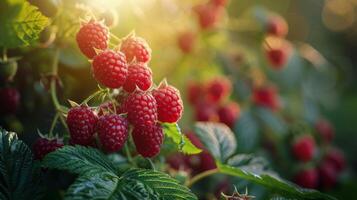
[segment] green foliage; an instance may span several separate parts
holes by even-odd
[[[177,123],[163,123],[160,125],[162,125],[164,132],[167,137],[171,138],[174,143],[177,144],[178,150],[186,154],[197,154],[201,152],[202,150],[198,148],[194,145],[191,142],[185,135],[183,135]]]
[[[219,172],[224,174],[238,177],[252,182],[263,186],[270,189],[275,192],[284,197],[290,197],[298,199],[324,199],[331,200],[336,199],[328,195],[319,192],[319,191],[301,188],[294,184],[282,179],[276,175],[268,171],[263,171],[263,170],[258,173],[251,172],[256,170],[252,166],[250,170],[248,167],[244,169],[234,167],[227,165],[222,164],[218,162],[217,165]]]
[[[15,200],[40,199],[41,195],[41,191],[39,173],[39,167],[35,164],[33,160],[33,156],[30,150],[27,145],[18,139],[16,134],[12,132],[8,132],[0,128],[0,200]]]
[[[198,122],[195,126],[195,132],[209,152],[213,155],[215,159],[224,162],[235,152],[237,145],[234,135],[228,126],[220,123],[206,122]]]
[[[74,173],[79,174],[79,178],[70,187],[65,195],[65,199],[124,199],[183,199],[193,200],[198,199],[193,195],[188,188],[181,185],[174,179],[168,175],[158,171],[143,169],[132,168],[122,172],[104,155],[95,149],[78,146],[67,146],[46,156],[43,162],[43,166],[50,168],[62,169]]]
[[[234,129],[234,133],[236,134],[236,138],[240,138],[237,142],[238,150],[240,152],[249,152],[253,151],[254,147],[256,147],[259,140],[259,125],[256,119],[251,111],[246,111],[242,113],[240,118],[239,119],[236,123]]]
[[[27,46],[33,43],[38,38],[40,33],[48,24],[48,18],[41,14],[36,7],[24,0],[2,0],[0,3],[0,22],[1,26],[0,37],[0,46],[8,48],[14,48],[23,46]]]

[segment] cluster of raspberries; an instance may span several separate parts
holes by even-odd
[[[70,134],[70,144],[76,144],[86,146],[96,146],[96,138],[98,139],[100,147],[107,152],[115,152],[121,149],[127,140],[129,136],[130,131],[138,153],[145,157],[152,157],[156,155],[160,152],[160,147],[163,142],[163,131],[160,123],[175,123],[181,118],[183,110],[183,104],[178,90],[164,81],[157,87],[152,87],[152,70],[147,66],[151,58],[151,49],[145,40],[132,34],[122,39],[120,46],[116,49],[109,49],[109,30],[103,23],[92,20],[82,25],[76,37],[77,43],[82,53],[90,59],[92,59],[92,71],[95,79],[102,85],[111,89],[119,89],[120,93],[115,101],[109,101],[104,103],[96,108],[92,108],[86,105],[82,105],[73,107],[68,112],[66,120]],[[44,153],[37,156],[40,160]]]
[[[205,83],[191,82],[188,85],[187,91],[188,96],[188,100],[194,108],[196,121],[208,121],[219,122],[223,123],[232,128],[238,119],[240,115],[240,107],[238,103],[228,100],[231,93],[232,87],[231,81],[224,77],[218,77]]]
[[[343,171],[346,166],[346,164],[343,152],[335,147],[333,147],[331,143],[334,136],[334,132],[333,128],[329,122],[323,119],[319,119],[315,124],[315,129],[316,135],[304,134],[294,138],[291,151],[296,160],[300,162],[300,166],[295,175],[294,180],[296,183],[303,187],[310,188],[319,188],[329,189],[336,185],[339,176]]]

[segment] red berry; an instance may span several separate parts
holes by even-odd
[[[219,77],[212,80],[208,83],[206,88],[207,98],[208,101],[215,103],[222,101],[224,98],[228,97],[230,93],[232,88],[231,81],[228,79],[223,77]]]
[[[138,62],[146,63],[150,61],[151,57],[151,49],[147,43],[145,39],[131,35],[129,37],[125,39],[121,45],[120,49],[126,56],[128,62],[132,62],[134,59]]]
[[[123,109],[118,105],[112,102],[113,101],[107,101],[109,102],[102,103],[98,108],[98,116],[102,116],[108,114],[119,114],[123,113]]]
[[[215,105],[207,102],[200,102],[195,105],[195,117],[196,121],[206,121],[217,122],[219,121],[219,117],[217,111],[217,109]]]
[[[96,130],[96,124],[98,120],[97,116],[89,107],[85,106],[77,106],[79,107],[74,107],[69,110],[66,121],[69,129],[70,135],[71,140],[72,144],[86,145],[92,145],[94,138],[94,137]]]
[[[62,141],[56,139],[38,138],[33,145],[33,148],[34,156],[36,160],[42,160],[47,154],[56,150],[64,146]]]
[[[315,128],[318,134],[320,135],[324,142],[330,143],[333,139],[335,134],[334,135],[334,130],[331,124],[327,120],[321,119],[320,120],[319,119],[315,125]]]
[[[18,108],[20,99],[20,95],[17,89],[15,88],[1,88],[0,91],[0,115],[3,115],[14,114]]]
[[[194,105],[197,104],[202,97],[203,93],[203,89],[199,83],[193,82],[192,81],[188,83],[187,90],[187,97],[189,102]]]
[[[320,183],[323,188],[328,189],[332,188],[336,183],[337,181],[337,173],[334,167],[331,163],[327,162],[323,162],[320,166],[319,169],[320,179]]]
[[[313,189],[317,188],[318,184],[318,180],[319,176],[318,170],[312,168],[310,169],[305,169],[299,172],[298,173],[295,177],[294,179],[296,183],[302,187],[307,188]]]
[[[240,115],[240,105],[234,102],[231,102],[227,104],[223,106],[222,106],[218,109],[219,121],[223,123],[232,128],[239,117]]]
[[[99,140],[102,145],[103,149],[107,152],[115,152],[121,149],[126,141],[128,136],[128,123],[127,119],[115,114],[111,114],[109,115],[105,115],[99,118],[97,125],[97,128]]]
[[[262,86],[264,87],[254,88],[253,91],[253,102],[257,105],[269,108],[274,111],[278,110],[280,106],[280,104],[276,88],[272,86]]]
[[[147,127],[153,126],[156,124],[157,120],[157,106],[155,98],[154,98],[150,92],[148,92],[136,91],[128,96],[124,103],[124,108],[127,113],[128,119],[130,123],[136,127],[142,126]]]
[[[89,58],[93,58],[96,54],[95,48],[96,49],[104,50],[108,47],[109,37],[109,32],[107,27],[103,24],[102,23],[91,20],[91,21],[87,23],[82,25],[79,31],[76,36],[77,43],[82,53],[88,57]]]
[[[133,138],[136,148],[137,152],[144,157],[153,157],[157,155],[160,151],[161,144],[163,143],[163,139],[164,137],[162,127],[158,124],[154,124],[156,125],[145,127],[135,127],[133,130],[132,134]]]
[[[202,29],[210,29],[215,27],[221,16],[223,11],[222,8],[223,7],[213,5],[211,4],[201,4],[203,5],[199,5],[194,8],[195,13],[197,14],[199,23]]]
[[[183,110],[183,104],[181,99],[179,90],[178,90],[172,86],[166,85],[162,86],[160,86],[152,92],[153,95],[157,103],[158,120],[162,122],[167,122],[172,123],[176,122],[181,118]]]
[[[134,63],[128,66],[128,76],[123,87],[125,91],[129,92],[133,92],[136,88],[138,88],[143,91],[147,90],[151,87],[152,83],[152,73],[151,69],[144,64],[142,63]]]
[[[304,162],[308,162],[309,161],[313,158],[315,150],[315,142],[313,138],[309,135],[305,135],[300,137],[295,140],[292,147],[292,151],[295,157],[299,160]]]
[[[128,72],[128,66],[124,55],[120,52],[116,52],[112,50],[105,50],[100,53],[96,56],[94,57],[92,65],[92,68],[95,79],[101,84],[109,88],[118,88],[124,85]]]
[[[269,17],[267,25],[267,33],[274,36],[280,37],[284,37],[287,35],[288,31],[288,25],[284,18],[280,16],[276,15],[274,15]]]
[[[277,49],[268,49],[266,52],[266,53],[268,60],[273,68],[276,69],[282,69],[287,62],[288,58],[287,51],[284,49],[281,48]]]
[[[340,150],[336,149],[330,149],[325,156],[324,160],[325,162],[329,162],[334,168],[337,172],[341,172],[346,166],[346,163],[344,155]]]
[[[181,49],[183,53],[189,53],[193,50],[196,37],[195,34],[189,31],[181,33],[178,37],[178,45],[180,49]]]
[[[211,0],[211,4],[212,3],[216,6],[226,6],[226,5],[228,1],[229,0]]]

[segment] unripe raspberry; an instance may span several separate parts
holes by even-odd
[[[162,127],[158,124],[154,124],[156,125],[145,127],[134,127],[132,134],[133,138],[136,148],[137,152],[144,157],[153,157],[159,154],[161,146],[164,137]]]
[[[223,11],[221,6],[217,6],[210,4],[202,4],[195,7],[194,8],[195,13],[197,14],[198,20],[199,23],[201,28],[205,30],[207,29],[211,29],[216,27],[217,23],[221,17]]]
[[[317,132],[321,137],[324,142],[329,143],[333,140],[335,133],[334,135],[334,130],[331,124],[327,120],[321,119],[320,120],[319,119],[315,125],[315,128]]]
[[[123,87],[125,91],[130,92],[128,93],[132,92],[137,88],[138,88],[143,91],[147,90],[151,87],[152,83],[152,72],[150,68],[145,65],[147,64],[139,63],[134,63],[128,66],[128,76]]]
[[[173,86],[167,85],[163,83],[156,89],[152,91],[152,93],[157,103],[158,120],[162,122],[165,122],[172,123],[176,122],[181,118],[183,110],[183,104],[180,96],[180,92],[175,88]]]
[[[216,103],[221,101],[230,95],[232,89],[232,85],[230,80],[226,78],[222,77],[221,77],[211,80],[207,85],[206,90],[207,100],[213,103]]]
[[[87,106],[78,106],[70,109],[67,115],[67,120],[66,120],[70,133],[70,137],[72,144],[77,144],[86,146],[90,145],[89,146],[93,144],[94,137],[96,130],[96,124],[98,120],[98,118],[96,114]]]
[[[326,154],[324,158],[324,161],[329,163],[333,166],[336,171],[336,172],[340,172],[346,167],[346,163],[345,158],[343,152],[335,148],[334,149],[330,149]]]
[[[127,63],[125,57],[122,53],[113,51],[114,50],[105,50],[100,53],[96,56],[94,57],[92,65],[92,68],[95,79],[101,84],[109,88],[118,88],[124,85],[128,72],[128,68]]]
[[[274,86],[264,86],[262,87],[257,87],[253,89],[253,94],[252,99],[255,104],[261,106],[266,107],[272,110],[273,111],[277,111],[280,107],[280,103],[277,90]]]
[[[299,161],[307,162],[311,160],[313,158],[315,150],[315,142],[313,138],[309,135],[303,135],[305,136],[301,136],[294,141],[292,147],[292,151],[296,159],[301,160]]]
[[[193,50],[194,46],[194,45],[196,38],[195,34],[189,31],[185,31],[187,32],[180,33],[180,35],[178,37],[178,45],[182,52],[187,54],[191,52]]]
[[[312,169],[305,169],[299,172],[296,175],[294,179],[295,182],[302,187],[307,188],[313,189],[317,188],[319,179],[319,171],[314,168],[310,168]]]
[[[273,15],[268,18],[267,27],[267,33],[274,36],[281,37],[285,37],[288,33],[288,25],[284,18],[278,15]]]
[[[38,160],[42,160],[47,154],[56,150],[64,146],[62,141],[56,139],[38,138],[35,142],[32,147],[34,154],[35,159]]]
[[[110,115],[105,115],[99,118],[97,125],[97,128],[99,140],[102,145],[103,149],[107,152],[115,152],[121,149],[125,143],[127,139],[128,135],[128,123],[127,119],[115,114],[108,114]]]
[[[222,106],[218,109],[219,121],[225,124],[231,128],[233,128],[235,123],[238,119],[240,116],[240,105],[234,102],[231,102],[227,104]]]
[[[135,58],[135,61],[145,63],[149,62],[151,58],[151,49],[147,43],[146,40],[140,37],[136,37],[135,35],[129,35],[122,43],[120,49],[125,55],[129,63],[132,62]]]
[[[157,106],[155,98],[154,98],[150,92],[135,91],[135,92],[129,95],[125,101],[123,107],[124,105],[125,112],[127,112],[127,116],[130,123],[136,127],[150,127],[155,125],[157,121],[158,117],[157,116]]]
[[[20,95],[17,89],[15,88],[1,88],[0,91],[0,115],[2,115],[15,114],[20,102]]]
[[[91,59],[92,58],[96,55],[96,53],[95,49],[104,50],[108,47],[109,37],[109,31],[107,27],[103,24],[102,23],[92,20],[87,23],[83,24],[80,29],[76,36],[77,43],[82,53],[86,56]]]

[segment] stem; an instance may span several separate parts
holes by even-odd
[[[136,166],[136,165],[133,160],[131,154],[129,150],[129,149],[127,142],[124,146],[124,149],[128,160],[132,165]]]
[[[123,40],[119,38],[115,35],[111,33],[110,32],[110,37],[111,37],[117,41],[117,42],[121,43],[122,41]]]
[[[6,62],[7,60],[7,48],[4,47],[3,50],[3,61]]]
[[[150,158],[145,158],[149,161],[151,167],[155,172],[156,170],[155,165],[154,164]]]
[[[195,176],[191,179],[185,184],[188,187],[190,187],[198,181],[202,179],[211,175],[219,173],[219,171],[217,167],[216,169],[212,169],[212,170],[205,171]]]
[[[102,91],[104,90],[99,90],[95,92],[83,101],[82,104],[85,104],[89,102],[87,101],[89,101],[98,95],[104,92]]]
[[[49,136],[52,137],[53,135],[53,131],[57,122],[59,117],[59,113],[56,113],[56,114],[52,122],[49,132]]]

